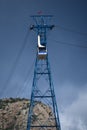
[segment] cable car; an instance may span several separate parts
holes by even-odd
[[[41,45],[40,36],[39,34],[38,36],[38,58],[41,59],[46,59],[47,54],[47,50],[45,45]]]

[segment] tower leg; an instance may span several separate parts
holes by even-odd
[[[36,60],[34,74],[32,88],[30,104],[28,116],[27,129],[28,130],[61,130],[60,125],[59,117],[58,112],[56,100],[55,95],[54,88],[52,80],[50,66],[48,62],[48,55],[47,55],[44,60],[44,57],[43,59],[39,59],[38,55],[37,53]]]

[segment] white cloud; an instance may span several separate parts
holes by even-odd
[[[62,113],[60,113],[60,117],[61,125],[62,130],[87,130],[87,91],[83,92],[80,92],[80,93],[77,99],[69,106],[68,106],[65,108],[64,109]]]

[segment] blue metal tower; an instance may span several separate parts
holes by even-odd
[[[51,71],[50,66],[48,60],[47,40],[47,36],[46,38],[47,32],[48,30],[52,30],[54,26],[55,25],[49,25],[47,24],[49,20],[52,16],[50,15],[33,15],[35,16],[30,16],[34,19],[35,23],[34,25],[31,25],[30,29],[35,31],[37,34],[38,39],[37,50],[35,66],[34,73],[32,88],[30,104],[28,116],[27,129],[28,130],[61,130],[59,118],[57,105],[55,95],[54,88],[51,75]],[[39,115],[42,113],[38,112],[37,112],[40,105],[38,106],[38,104],[43,104],[46,106],[50,108],[49,116],[46,117],[46,119],[43,119],[42,116]],[[36,112],[35,109],[37,110]],[[42,109],[41,112],[43,111]]]

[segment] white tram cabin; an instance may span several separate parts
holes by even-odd
[[[41,59],[46,59],[47,53],[47,49],[45,45],[41,45],[40,41],[41,43],[40,39],[40,35],[38,35],[38,58]]]

